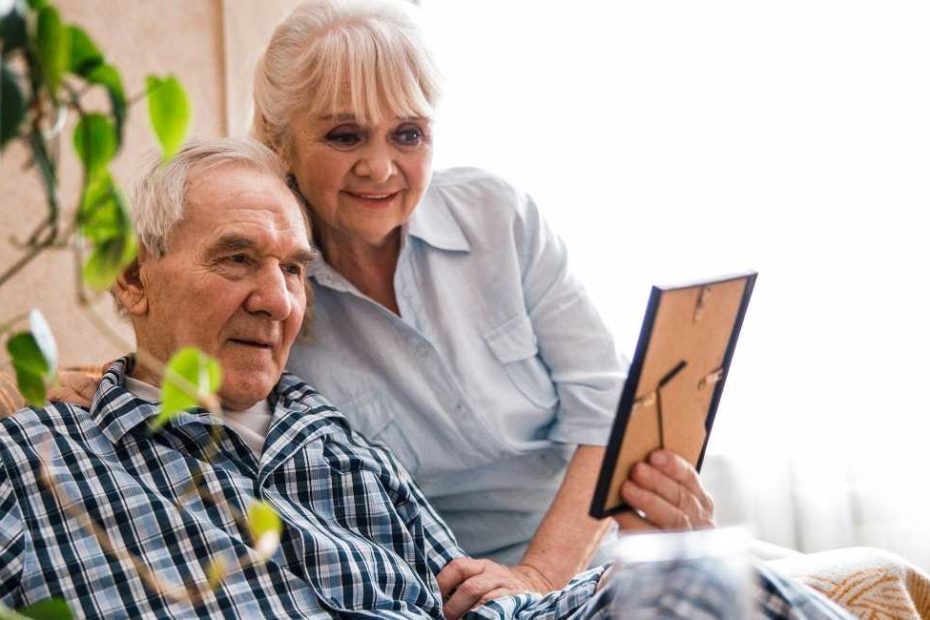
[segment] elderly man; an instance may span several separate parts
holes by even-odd
[[[23,410],[0,421],[0,601],[13,608],[53,596],[63,597],[82,617],[438,617],[466,612],[476,617],[597,617],[609,615],[611,587],[597,590],[602,568],[578,576],[566,589],[546,595],[508,596],[472,609],[468,596],[452,596],[445,607],[439,581],[480,569],[479,561],[464,558],[451,534],[389,451],[352,432],[347,420],[310,387],[283,371],[290,348],[301,328],[307,304],[306,269],[313,255],[302,208],[284,181],[284,171],[272,153],[251,140],[192,143],[166,166],[153,165],[137,192],[135,220],[141,247],[138,260],[119,279],[114,294],[132,323],[140,350],[164,363],[180,347],[196,346],[219,360],[225,377],[219,395],[225,412],[221,420],[201,410],[181,414],[153,433],[149,424],[158,412],[158,374],[132,355],[117,361],[107,370],[88,408],[62,404]],[[771,615],[803,609],[818,617],[836,617],[828,603],[775,577],[764,579],[760,594]],[[280,546],[266,561],[257,550],[242,517],[258,499],[272,504],[285,524]],[[706,601],[686,603],[685,609],[699,609]]]

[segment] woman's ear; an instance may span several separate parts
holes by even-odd
[[[142,264],[145,260],[146,256],[145,250],[140,247],[136,259],[118,276],[113,288],[113,292],[125,313],[131,317],[144,316],[148,310],[148,300],[144,282],[141,273]]]

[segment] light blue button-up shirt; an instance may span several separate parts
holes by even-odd
[[[531,199],[492,175],[471,168],[436,172],[426,194],[403,231],[403,241],[394,279],[399,316],[367,297],[327,264],[320,260],[310,271],[316,286],[316,313],[312,339],[294,346],[288,368],[320,390],[369,438],[387,443],[413,475],[469,553],[512,564],[519,560],[554,496],[576,444],[605,445],[625,375],[608,332],[578,282],[568,273],[565,246],[546,226]]]

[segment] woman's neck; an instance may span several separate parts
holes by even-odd
[[[400,251],[401,237],[400,228],[393,230],[383,243],[375,245],[356,239],[349,239],[332,234],[326,234],[317,226],[317,243],[327,263],[355,286],[358,290],[399,316],[394,286],[394,275]]]

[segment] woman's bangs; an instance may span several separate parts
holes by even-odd
[[[327,60],[320,63],[313,100],[308,111],[313,116],[352,114],[359,123],[376,124],[392,118],[432,117],[433,109],[420,83],[416,69],[402,43],[389,33],[358,28],[334,30],[322,45],[321,57]]]

